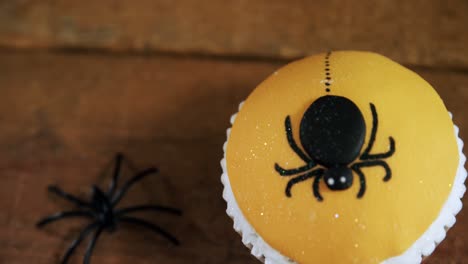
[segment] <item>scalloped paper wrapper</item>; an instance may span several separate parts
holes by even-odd
[[[454,132],[457,139],[457,143],[459,152],[459,164],[453,186],[448,198],[442,208],[439,215],[431,225],[417,241],[401,255],[384,260],[381,264],[402,264],[419,263],[433,252],[436,246],[442,242],[446,235],[446,231],[454,225],[456,221],[455,217],[462,208],[462,204],[461,200],[466,190],[464,182],[467,176],[467,172],[464,167],[466,158],[462,151],[463,145],[463,141],[458,137],[459,128],[454,124]],[[234,220],[234,230],[241,235],[243,243],[251,250],[251,254],[266,264],[291,264],[295,263],[293,260],[283,255],[272,247],[260,237],[254,229],[245,218],[236,201],[232,191],[227,171],[226,160],[226,154],[227,140],[223,147],[224,156],[221,162],[223,173],[221,177],[222,184],[224,185],[223,197],[227,204],[227,214]],[[237,113],[231,116],[231,124],[233,126]],[[229,138],[231,127],[227,131],[227,139]],[[243,104],[242,102],[239,106],[239,112]]]

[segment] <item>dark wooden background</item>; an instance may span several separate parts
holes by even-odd
[[[181,247],[172,247],[160,238],[140,229],[124,228],[113,234],[104,233],[97,246],[92,263],[258,263],[250,254],[232,228],[232,221],[225,214],[225,202],[221,199],[220,162],[230,115],[257,84],[277,68],[295,58],[331,49],[372,50],[386,55],[418,72],[437,89],[461,129],[461,136],[468,140],[468,15],[468,2],[464,0],[372,1],[243,0],[235,1],[146,0],[130,1],[0,0],[0,263],[57,263],[67,245],[85,223],[81,220],[61,222],[42,230],[36,230],[33,223],[42,216],[68,207],[66,203],[46,193],[46,185],[56,183],[68,191],[87,198],[90,184],[106,185],[111,175],[109,167],[115,152],[123,151],[139,169],[156,164],[162,173],[134,187],[122,204],[151,202],[177,206],[184,210],[183,218],[151,213],[142,215],[172,231],[183,242]],[[457,223],[426,263],[468,263],[468,212],[464,209],[457,218]],[[81,246],[71,263],[81,263],[84,250]],[[131,170],[126,170],[125,178],[131,177]]]

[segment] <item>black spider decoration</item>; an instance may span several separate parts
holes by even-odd
[[[158,172],[157,168],[148,168],[138,173],[123,185],[121,189],[117,190],[117,186],[120,175],[121,166],[123,158],[123,154],[117,154],[116,159],[113,177],[107,192],[105,192],[96,186],[92,186],[92,194],[91,201],[85,201],[71,194],[66,193],[56,186],[49,186],[48,191],[76,205],[80,209],[60,212],[42,219],[36,224],[39,228],[58,220],[75,217],[88,218],[94,220],[82,230],[76,239],[71,243],[61,261],[62,264],[66,264],[75,250],[84,239],[94,231],[94,232],[86,250],[83,263],[89,264],[96,243],[99,237],[104,230],[111,232],[115,231],[119,223],[128,223],[144,227],[162,236],[177,246],[180,242],[172,235],[157,225],[135,217],[126,215],[133,212],[150,211],[163,212],[181,216],[181,212],[179,209],[157,205],[142,205],[125,208],[116,208],[117,205],[129,189],[133,185],[147,176]]]
[[[383,180],[388,182],[391,178],[391,169],[384,159],[393,155],[395,151],[395,142],[393,138],[389,137],[390,146],[387,152],[379,154],[370,154],[376,137],[378,122],[376,107],[370,103],[373,120],[370,138],[367,146],[361,155],[359,155],[365,139],[366,125],[362,114],[358,107],[350,100],[344,97],[327,95],[319,98],[312,103],[303,115],[300,125],[300,140],[305,153],[298,146],[294,140],[289,115],[285,120],[285,127],[287,139],[290,146],[295,152],[306,164],[298,168],[286,169],[275,163],[275,170],[282,176],[292,176],[300,174],[288,181],[285,191],[287,196],[291,198],[291,188],[298,183],[313,178],[313,193],[318,201],[324,200],[319,191],[319,184],[323,177],[329,190],[346,190],[353,184],[353,171],[360,177],[360,189],[356,197],[360,198],[364,195],[366,188],[365,176],[361,169],[365,167],[380,166],[384,168],[386,174]],[[348,167],[357,157],[361,160]],[[321,168],[313,169],[320,164]]]

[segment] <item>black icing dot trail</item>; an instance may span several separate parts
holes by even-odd
[[[331,81],[332,81],[330,69],[330,61],[331,51],[330,51],[326,53],[325,58],[325,76],[326,76],[325,80],[326,92],[330,92]]]

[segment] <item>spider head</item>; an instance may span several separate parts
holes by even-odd
[[[330,190],[343,190],[347,189],[352,186],[353,180],[353,178],[352,171],[348,168],[344,166],[338,166],[336,167],[332,167],[327,170],[324,175],[324,180],[327,186]]]

